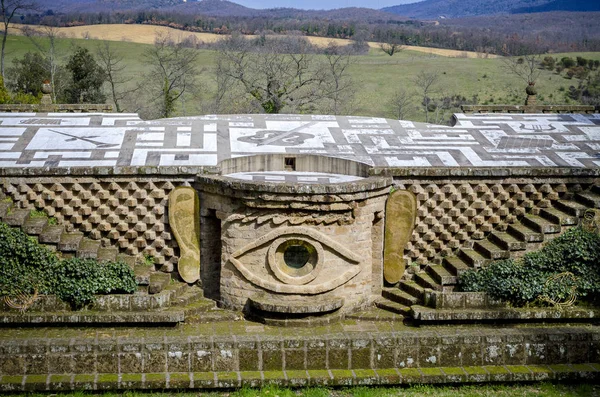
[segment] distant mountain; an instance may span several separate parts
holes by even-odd
[[[600,11],[600,2],[596,0],[426,0],[420,2],[384,8],[381,10],[411,18],[422,19],[457,18],[485,15],[503,14],[510,13],[532,13],[552,11]]]
[[[305,10],[290,8],[258,9],[249,8],[227,0],[133,0],[36,0],[41,11],[51,10],[55,13],[91,13],[121,11],[152,11],[161,10],[180,13],[205,15],[219,17],[250,17],[308,19],[351,20],[368,22],[385,21],[404,21],[405,17],[369,8],[344,8],[325,11]]]

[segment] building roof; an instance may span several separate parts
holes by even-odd
[[[218,115],[143,121],[136,114],[66,113],[0,113],[0,168],[43,168],[155,166],[215,166],[222,160],[235,157],[269,153],[314,154],[348,159],[379,167],[560,167],[598,168],[600,164],[600,114],[456,114],[454,127],[368,117],[301,115]]]

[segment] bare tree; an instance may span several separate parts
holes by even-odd
[[[59,62],[59,55],[57,51],[56,41],[59,37],[59,32],[57,28],[50,26],[44,26],[41,30],[33,29],[22,29],[25,35],[45,58],[46,66],[50,76],[50,81],[53,88],[52,95],[53,102],[56,103],[58,93],[62,92],[67,83],[64,79],[57,79],[61,69]]]
[[[398,120],[405,120],[414,104],[414,94],[410,92],[403,88],[398,88],[394,94],[390,102],[390,106]]]
[[[528,55],[508,57],[503,58],[505,69],[510,73],[516,76],[527,83],[530,87],[534,85],[539,77],[541,72],[540,66],[541,54],[530,54]]]
[[[145,86],[150,92],[151,99],[155,106],[159,117],[168,118],[174,113],[177,100],[181,100],[189,93],[193,94],[197,86],[195,76],[199,72],[197,64],[198,51],[183,47],[180,43],[175,43],[169,35],[157,34],[154,45],[147,50],[144,55],[145,60],[151,65],[151,70],[143,79]]]
[[[389,56],[393,56],[396,53],[404,49],[404,46],[394,40],[392,40],[388,42],[383,42],[379,45],[382,51],[389,55]]]
[[[343,48],[331,41],[325,51],[325,61],[326,71],[323,82],[324,90],[324,97],[328,99],[331,103],[331,112],[336,115],[348,111],[347,106],[351,103],[355,93],[355,85],[349,74],[349,69],[354,62],[354,58],[350,54],[350,47]]]
[[[439,71],[429,71],[421,70],[418,74],[415,79],[415,84],[417,85],[420,94],[422,98],[422,104],[424,108],[426,118],[426,122],[429,122],[429,112],[431,99],[430,97],[435,91],[439,82],[440,76]]]
[[[299,111],[306,110],[322,97],[322,87],[324,72],[315,55],[309,52],[309,43],[304,39],[298,39],[293,43],[284,42],[267,38],[261,41],[260,46],[254,46],[247,40],[234,36],[226,40],[222,40],[218,49],[216,73],[224,84],[220,89],[238,90],[258,107],[263,113],[278,113],[288,105]]]
[[[2,42],[0,53],[0,73],[4,80],[5,74],[5,51],[10,22],[18,13],[30,10],[34,10],[36,6],[35,2],[30,0],[0,0],[0,17],[2,20],[4,27]]]
[[[135,88],[127,90],[125,87],[130,80],[124,76],[124,71],[127,67],[123,62],[124,57],[116,52],[111,46],[109,41],[103,41],[96,49],[96,53],[100,66],[104,69],[109,87],[110,95],[115,106],[115,110],[119,113],[123,111],[122,102],[126,97],[128,95],[135,91]]]

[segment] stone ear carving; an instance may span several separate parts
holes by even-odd
[[[178,264],[178,271],[183,280],[188,283],[193,283],[199,280],[200,276],[200,213],[199,198],[194,188],[188,187],[178,187],[169,194],[169,222],[172,230],[180,249],[180,258]]]
[[[386,206],[385,235],[384,252],[384,278],[388,283],[393,284],[399,282],[403,275],[405,270],[404,248],[411,238],[413,230],[415,226],[417,210],[417,205],[416,198],[413,193],[405,190],[399,190],[392,193],[388,199]]]

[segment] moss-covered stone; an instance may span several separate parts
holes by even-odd
[[[285,349],[285,370],[302,370],[306,368],[305,359],[305,354],[304,350],[298,349]],[[307,360],[310,364],[312,357],[310,350],[309,354],[311,357]],[[322,364],[320,368],[325,367]]]
[[[241,379],[237,372],[217,372],[217,387],[222,388],[233,388],[240,387],[241,383]]]
[[[240,371],[241,383],[241,387],[258,388],[262,386],[262,376],[260,371]]]
[[[308,370],[309,382],[309,386],[327,386],[331,384],[332,379],[329,373],[329,371],[325,370]]]
[[[213,388],[215,385],[215,372],[194,372],[193,374],[194,388]]]
[[[162,389],[166,388],[167,384],[167,374],[163,373],[151,373],[149,374],[145,374],[145,388],[150,389]]]
[[[530,381],[534,378],[531,372],[528,367],[525,366],[511,365],[505,367],[512,373],[514,382],[515,381]]]
[[[239,348],[239,371],[260,371],[259,364],[259,351],[255,348]]]
[[[71,385],[71,381],[72,375],[51,375],[47,385],[49,390],[56,391],[64,391],[72,389]]]
[[[332,369],[330,371],[333,377],[332,384],[336,386],[352,386],[354,379],[354,373],[350,370]]]
[[[121,379],[120,386],[123,389],[140,389],[144,387],[143,374],[139,373],[126,373],[121,375]]]
[[[283,359],[281,350],[262,350],[262,371],[279,371],[283,370]]]
[[[445,373],[439,368],[421,368],[421,372],[423,376],[423,381],[426,383],[446,383],[447,381]]]
[[[507,370],[504,366],[486,366],[485,369],[489,374],[490,378],[490,381],[495,382],[508,382],[512,381],[512,376],[511,372]]]
[[[405,368],[399,370],[401,381],[403,384],[407,384],[422,383],[422,375],[420,371],[418,369],[414,368]]]
[[[24,377],[22,376],[5,375],[0,378],[0,391],[4,391],[8,392],[13,391],[21,391],[23,387],[22,386]]]
[[[351,354],[351,369],[362,369],[371,368],[371,348],[353,348]]]

